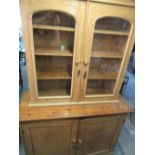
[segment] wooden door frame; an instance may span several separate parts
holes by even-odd
[[[106,99],[107,100],[117,100],[119,95],[119,93],[123,79],[125,75],[125,71],[126,71],[131,52],[132,52],[132,48],[134,44],[134,8],[132,7],[119,6],[108,4],[99,3],[91,2],[87,1],[87,13],[85,27],[85,32],[86,36],[84,38],[84,42],[83,46],[84,51],[83,56],[83,62],[88,65],[87,66],[83,65],[83,77],[86,71],[87,77],[84,81],[82,78],[81,82],[82,92],[81,90],[80,100],[85,102],[94,101],[102,101]],[[93,42],[95,25],[97,19],[105,17],[117,17],[123,19],[124,19],[129,22],[130,22],[131,26],[130,32],[127,41],[122,60],[118,74],[112,94],[98,95],[85,95],[86,91],[89,69],[91,54],[92,50],[91,52]],[[96,12],[93,15],[92,12]],[[99,7],[101,8],[103,9],[99,9]],[[88,42],[89,39],[89,44]]]
[[[60,104],[65,104],[65,102],[74,102],[79,100],[79,91],[81,74],[77,77],[78,72],[81,68],[81,55],[82,39],[78,39],[83,35],[84,28],[85,12],[86,2],[78,1],[63,1],[63,6],[61,0],[54,1],[48,0],[46,0],[42,2],[34,1],[20,0],[21,13],[22,17],[22,22],[24,34],[24,39],[26,51],[27,66],[30,95],[30,104],[34,106],[36,102],[39,105],[44,105],[53,102]],[[44,11],[46,10],[59,11],[68,13],[69,14],[74,17],[76,23],[75,27],[74,40],[74,53],[72,65],[72,74],[71,91],[71,95],[69,96],[61,96],[55,97],[50,96],[46,97],[39,97],[37,91],[38,93],[37,85],[36,72],[35,61],[33,37],[32,28],[32,16],[35,12],[40,11]],[[77,10],[75,9],[70,9],[69,10],[70,6],[77,8]]]

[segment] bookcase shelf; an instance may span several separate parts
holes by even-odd
[[[35,55],[44,56],[57,56],[72,57],[73,55],[73,53],[68,49],[66,49],[62,50],[57,48],[43,47],[38,47],[36,48],[35,49]]]
[[[33,28],[36,29],[40,29],[51,30],[64,31],[74,32],[74,28],[67,27],[63,26],[56,26],[42,25],[38,25],[37,24],[33,25]]]
[[[117,73],[112,72],[114,73],[106,73],[108,72],[104,73],[101,72],[97,71],[99,72],[92,70],[94,71],[90,71],[88,77],[88,79],[93,80],[95,80],[99,79],[97,80],[106,79],[116,79],[117,77]]]
[[[58,70],[60,71],[56,70],[58,71],[39,71],[37,74],[37,79],[40,80],[53,80],[51,79],[55,80],[55,79],[59,80],[63,79],[68,80],[66,79],[71,79],[71,77],[70,72],[66,71]]]
[[[109,30],[95,30],[95,34],[105,34],[109,35],[107,34],[112,35],[117,35],[124,36],[128,36],[130,34],[127,32],[115,31]]]
[[[123,58],[123,53],[118,51],[112,52],[114,51],[93,51],[92,53],[92,57],[101,58],[119,58],[119,59]]]

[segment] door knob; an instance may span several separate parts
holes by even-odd
[[[81,62],[79,61],[77,61],[76,64],[77,65],[81,64]]]
[[[78,70],[77,75],[78,78],[80,75],[80,70]]]
[[[87,75],[87,71],[85,71],[84,74],[83,79],[86,79]]]
[[[82,63],[86,66],[90,63],[85,61]]]

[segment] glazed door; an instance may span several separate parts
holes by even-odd
[[[60,121],[62,120],[58,121],[50,121],[30,123],[25,124],[21,125],[22,135],[24,139],[25,145],[26,154],[29,155],[75,155],[76,148],[75,150],[75,148],[77,128],[77,121],[75,120],[66,120]]]
[[[110,153],[114,152],[113,151],[113,148],[119,133],[121,124],[121,119],[118,117],[120,116],[115,116],[111,117],[107,117],[93,118],[80,120],[79,134],[78,138],[77,151],[77,155],[111,155]],[[106,154],[107,152],[108,154]]]
[[[85,32],[86,32],[84,49],[83,62],[84,69],[83,74],[83,91],[82,98],[86,100],[103,100],[103,98],[112,98],[116,96],[119,91],[121,83],[123,79],[125,69],[127,65],[128,59],[133,43],[134,16],[134,12],[133,8],[128,8],[121,6],[112,5],[99,3],[89,2],[88,5],[87,15],[86,22],[86,27]]]
[[[47,0],[42,1],[34,0],[35,1],[27,0],[22,0],[22,12],[24,16],[23,22],[25,27],[30,33],[25,33],[26,47],[27,53],[29,77],[31,96],[31,102],[39,102],[52,101],[59,102],[78,101],[79,97],[80,76],[81,62],[80,64],[81,56],[81,49],[82,39],[78,38],[82,38],[84,26],[85,14],[85,7],[86,3],[81,1],[77,1]]]

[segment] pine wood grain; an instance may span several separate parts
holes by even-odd
[[[94,80],[98,79],[102,80],[100,79],[116,79],[117,77],[117,73],[112,72],[112,73],[105,72],[107,73],[98,72],[94,70],[93,70],[89,72],[88,79]]]
[[[92,57],[96,57],[101,58],[99,57],[104,58],[122,58],[123,57],[123,53],[118,51],[112,52],[114,51],[93,51],[92,53]]]
[[[57,119],[72,118],[90,117],[93,116],[102,116],[120,114],[125,114],[133,111],[132,110],[131,108],[124,99],[120,97],[118,102],[109,102],[101,104],[97,103],[99,104],[76,105],[72,105],[68,106],[67,105],[61,106],[51,106],[33,107],[29,107],[30,98],[28,92],[24,94],[20,105],[19,112],[19,118],[20,122],[34,121],[45,120]]]
[[[103,30],[95,30],[95,33],[98,34],[106,34],[115,35],[128,36],[130,34],[126,32],[117,31]]]
[[[68,57],[73,56],[73,54],[69,49],[61,50],[57,48],[42,47],[37,47],[35,50],[35,55],[44,56],[70,56]]]
[[[121,5],[134,7],[135,5],[135,0],[89,0],[87,1],[100,2],[112,4]]]
[[[42,80],[55,79],[59,79],[57,80],[62,79],[67,79],[65,80],[70,79],[71,79],[71,76],[69,72],[64,70],[58,70],[60,71],[56,70],[54,71],[39,71],[37,74],[37,79]]]
[[[55,26],[41,25],[33,25],[33,28],[37,29],[41,29],[54,30],[65,31],[69,31],[73,32],[74,30],[74,28],[67,27],[63,26]]]

